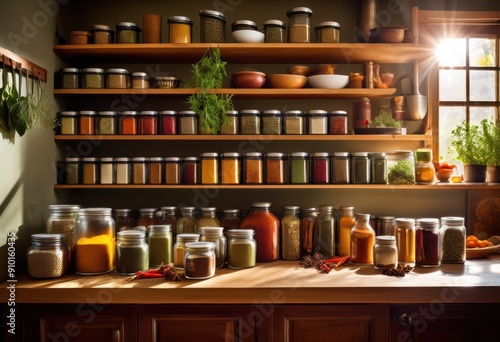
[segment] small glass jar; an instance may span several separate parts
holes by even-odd
[[[114,158],[110,157],[102,157],[104,158],[100,158],[99,167],[100,171],[99,176],[100,184],[114,184],[116,183],[115,176],[116,175],[115,168],[115,163]]]
[[[139,211],[139,216],[136,222],[136,227],[144,227],[146,228],[152,225],[158,224],[158,220],[156,215],[157,211],[157,208],[140,208]]]
[[[353,102],[353,110],[352,114],[353,118],[353,129],[360,128],[368,128],[371,121],[371,102],[366,96],[358,101]]]
[[[347,112],[342,110],[338,110],[330,112],[330,128],[329,133],[333,135],[346,135],[347,133]]]
[[[119,68],[112,68],[106,70],[106,85],[108,89],[126,89],[130,88],[131,80],[129,71],[125,69]]]
[[[47,228],[46,230],[48,234],[62,234],[65,238],[65,243],[68,248],[68,259],[71,261],[74,257],[74,248],[77,220],[80,207],[79,205],[66,205],[49,205],[48,209],[49,211],[49,217],[47,221]],[[71,266],[70,262],[67,266]]]
[[[163,183],[163,178],[164,158],[162,157],[149,157],[148,159],[147,168],[148,166],[147,175],[148,180],[147,183],[149,184],[153,184],[157,185]]]
[[[144,72],[133,72],[131,75],[131,84],[133,89],[146,89],[150,88],[150,79],[148,74]]]
[[[79,114],[79,134],[82,135],[91,135],[95,134],[95,120],[96,112],[94,111],[90,111],[84,110],[86,111],[80,111]]]
[[[329,153],[323,152],[317,152],[312,154],[312,183],[317,184],[325,184],[330,183],[330,157]]]
[[[395,218],[395,234],[398,253],[398,262],[402,263],[406,265],[415,266],[415,219],[411,218]]]
[[[148,227],[149,234],[148,235],[149,257],[149,267],[157,267],[161,265],[167,265],[172,263],[172,249],[173,245],[172,238],[171,226],[163,224],[161,225],[152,225]]]
[[[115,223],[111,215],[112,213],[112,208],[81,208],[78,213],[78,217],[76,229],[77,233],[77,237],[75,245],[75,271],[77,274],[88,275],[100,274],[109,272],[113,269],[115,254]]]
[[[262,154],[258,152],[247,152],[243,161],[243,184],[263,184],[263,167]]]
[[[295,152],[290,154],[290,183],[295,184],[305,184],[309,183],[309,157],[308,153],[302,152]]]
[[[305,128],[304,130],[305,125],[304,120],[304,113],[299,110],[288,110],[290,111],[285,111],[284,116],[284,134],[291,135],[300,135],[304,134]]]
[[[118,123],[118,112],[112,111],[99,111],[97,117],[98,125],[97,123],[98,130],[98,134],[106,135],[110,135],[117,134],[118,130],[117,131]]]
[[[82,159],[82,183],[85,184],[94,185],[92,184],[97,184],[99,179],[98,176],[98,169],[99,163],[98,158],[92,157],[86,157]]]
[[[388,184],[415,184],[415,165],[412,151],[400,150],[386,153],[387,163],[387,168]]]
[[[382,235],[390,235],[395,236],[395,217],[393,216],[379,216],[376,221],[375,229],[376,233],[377,236]]]
[[[67,135],[74,135],[78,134],[79,130],[78,129],[78,112],[74,111],[62,111],[59,116],[60,122],[60,134]]]
[[[227,231],[228,235],[228,251],[227,262],[229,267],[233,269],[241,269],[254,267],[256,263],[257,246],[256,241],[253,237],[254,233],[254,229],[231,229]]]
[[[375,269],[383,269],[387,266],[391,264],[395,266],[398,264],[398,255],[395,236],[381,235],[383,236],[375,236],[375,244],[373,248],[373,261]]]
[[[138,116],[139,112],[135,111],[123,111],[120,116],[119,119],[120,124],[119,125],[119,134],[126,135],[136,135],[138,131]]]
[[[213,277],[215,275],[216,265],[215,244],[211,242],[191,242],[185,244],[184,271],[186,279],[205,279]]]
[[[233,229],[237,229],[241,220],[240,210],[238,209],[224,209],[223,212],[223,218],[221,224],[224,230],[224,234],[227,234],[228,230]]]
[[[241,110],[241,134],[246,135],[256,135],[261,134],[261,112],[258,110]]]
[[[165,160],[165,184],[171,184],[176,185],[181,184],[181,165],[182,159],[178,157],[166,157]]]
[[[300,237],[301,245],[301,256],[310,255],[314,253],[314,239],[317,220],[317,208],[305,208],[301,210],[302,215],[300,232],[301,230],[301,239]]]
[[[265,163],[266,167],[265,168],[265,183],[270,184],[285,184],[285,154],[277,152],[266,153]]]
[[[370,183],[370,161],[368,157],[368,152],[354,152],[351,157],[351,182],[354,184],[366,184]]]
[[[441,217],[441,249],[442,253],[441,260],[442,263],[464,263],[466,259],[466,229],[464,225],[464,217]]]
[[[145,157],[135,157],[131,159],[132,169],[132,184],[146,184],[147,182],[147,158]]]
[[[135,226],[135,219],[133,215],[133,210],[131,209],[114,209],[114,213],[115,227],[117,232],[124,230],[129,230],[134,228]]]
[[[356,265],[362,265],[373,264],[373,250],[375,242],[375,233],[369,222],[370,215],[368,214],[355,213],[355,222],[354,226],[351,230],[351,252],[350,263]]]
[[[203,10],[199,12],[200,20],[200,43],[225,43],[225,32],[226,22],[224,14],[220,12],[212,10]]]
[[[350,206],[340,206],[340,212],[341,210],[339,221],[338,252],[338,256],[349,256],[351,248],[351,230],[355,224],[354,207]]]
[[[69,257],[65,236],[64,234],[31,234],[31,245],[27,251],[27,266],[29,275],[33,278],[42,279],[57,278],[65,274],[66,270],[68,269]]]
[[[174,267],[184,268],[185,245],[186,243],[195,242],[199,240],[200,235],[198,234],[181,233],[177,235],[176,241],[173,248],[173,259]]]
[[[114,32],[112,28],[110,26],[106,25],[97,24],[92,26],[91,31],[93,35],[93,43],[96,44],[112,44],[114,41]]]
[[[61,85],[62,89],[78,89],[80,86],[80,70],[77,68],[62,68],[61,71]]]
[[[219,163],[218,161],[219,157],[219,153],[212,153],[208,152],[201,155],[201,184],[218,184],[219,178]]]
[[[328,112],[324,110],[311,110],[307,112],[308,120],[308,134],[328,134]]]
[[[286,33],[285,35],[286,28],[285,24],[282,20],[270,19],[265,21],[263,25],[265,37],[264,40],[265,43],[286,43]]]
[[[105,70],[100,68],[86,68],[82,70],[82,88],[89,89],[105,89]]]
[[[216,267],[217,269],[221,268],[225,265],[226,259],[227,244],[227,240],[223,233],[224,227],[199,227],[200,235],[200,241],[205,242],[210,242],[214,243],[215,247],[214,251],[216,260]]]
[[[177,134],[177,112],[172,110],[165,110],[160,113],[161,121],[161,134],[168,135],[173,135]]]
[[[310,23],[313,12],[312,10],[306,7],[296,7],[287,11],[287,17],[289,18],[288,43],[310,43],[312,40],[312,32]]]
[[[239,134],[240,128],[240,117],[238,111],[234,110],[230,110],[226,112],[227,121],[222,124],[220,131],[220,134],[225,135],[234,135]]]
[[[198,133],[198,118],[195,112],[193,111],[181,111],[177,114],[179,114],[179,134],[192,135],[194,135]]]
[[[415,262],[416,266],[427,267],[438,267],[441,263],[441,247],[439,226],[439,220],[436,218],[421,218],[416,220],[416,225],[415,256]]]
[[[177,217],[178,208],[175,206],[164,206],[160,208],[162,216],[159,220],[158,224],[161,225],[169,225],[172,237],[172,245],[176,239],[177,233],[177,225],[178,215]]]
[[[167,21],[169,25],[169,43],[191,43],[192,39],[192,28],[193,24],[192,20],[188,17],[182,16],[170,16]]]
[[[387,184],[387,161],[386,156],[384,152],[371,152],[369,154],[371,169],[371,175],[370,179],[372,184]]]
[[[116,184],[131,184],[132,182],[132,174],[131,159],[126,157],[119,157],[115,159],[116,167]]]
[[[232,153],[223,153],[221,157],[221,184],[240,184],[241,165],[240,156],[238,153]]]
[[[300,207],[298,206],[283,206],[283,216],[281,220],[281,258],[284,260],[299,260],[301,256],[300,249],[300,217],[299,219],[298,214]]]
[[[81,158],[71,157],[69,157],[65,159],[65,183],[68,184],[80,184],[81,164],[82,161]]]
[[[142,31],[136,23],[128,22],[118,22],[116,25],[116,43],[130,44],[139,43],[139,35]]]
[[[183,207],[179,209],[181,215],[177,221],[177,234],[189,234],[193,234],[197,233],[197,221],[194,216],[195,212],[195,207]]]
[[[278,135],[282,133],[282,114],[280,110],[276,110],[267,110],[263,111],[262,116],[262,134],[269,135]]]
[[[139,133],[141,135],[153,135],[158,134],[158,112],[156,111],[141,111],[140,113],[139,120],[140,118]]]
[[[216,210],[218,210],[214,207],[203,207],[205,208],[201,208],[201,217],[198,219],[197,224],[198,232],[200,232],[200,228],[205,227],[218,227],[220,226],[220,222],[216,215]]]
[[[146,234],[144,231],[134,230],[125,230],[117,233],[116,252],[116,272],[120,275],[132,275],[137,272],[149,270],[149,247],[146,241]]]
[[[316,225],[314,240],[314,249],[315,253],[319,253],[323,255],[327,258],[335,256],[336,249],[335,246],[335,219],[333,213],[333,206],[327,205],[320,205],[318,217]]]
[[[350,184],[350,173],[351,175],[350,166],[351,163],[350,158],[350,154],[347,152],[334,152],[332,156],[332,183],[339,184]]]
[[[420,148],[415,151],[415,159],[416,163],[415,170],[415,180],[417,184],[434,184],[435,180],[436,173],[434,165],[432,162],[432,150],[429,148]]]
[[[318,43],[340,43],[340,23],[333,21],[326,21],[322,22],[315,27],[315,31],[316,39]]]
[[[197,157],[186,157],[185,159],[184,157],[183,178],[183,183],[189,185],[199,184],[200,180],[199,170],[200,168],[200,159]]]

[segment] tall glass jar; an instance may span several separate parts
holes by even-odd
[[[172,110],[165,110],[160,113],[161,133],[161,134],[168,135],[173,135],[177,134],[177,112]]]
[[[177,157],[166,157],[165,160],[165,184],[172,184],[176,185],[181,184],[181,158]]]
[[[132,209],[114,209],[114,213],[115,227],[117,232],[124,230],[128,230],[132,229],[135,225],[135,220],[134,218]]]
[[[135,184],[146,184],[147,182],[147,160],[149,160],[145,157],[133,157],[135,158],[131,158],[132,170],[132,183]]]
[[[195,184],[199,184],[200,180],[200,159],[197,157],[186,157],[185,159],[184,157],[183,170],[183,184],[193,185]]]
[[[366,184],[370,183],[370,161],[368,157],[368,152],[356,152],[352,154],[351,161],[351,182],[354,184]]]
[[[308,133],[311,134],[328,134],[328,112],[325,110],[310,110],[307,112],[308,120],[308,128],[309,126]]]
[[[119,184],[131,184],[132,180],[132,171],[131,162],[130,158],[124,157],[120,157],[115,159],[116,169],[116,183]]]
[[[238,153],[227,152],[222,154],[221,159],[221,184],[239,184],[240,182],[241,165],[240,158],[240,154]]]
[[[279,256],[279,244],[280,246],[279,232],[280,220],[270,211],[271,203],[267,202],[252,202],[250,213],[242,219],[239,228],[246,229],[253,229],[255,233],[255,238],[257,242],[257,247],[256,262],[268,262],[278,260]]]
[[[160,209],[162,213],[162,217],[160,219],[158,223],[160,225],[170,225],[171,228],[170,228],[172,236],[172,243],[175,242],[177,233],[177,222],[178,218],[177,213],[178,210],[176,206],[164,206],[160,208]]]
[[[415,251],[416,255],[415,260],[416,266],[427,267],[438,267],[441,263],[441,248],[439,226],[439,220],[436,218],[421,218],[416,220],[416,234]]]
[[[341,184],[349,184],[351,179],[350,175],[351,171],[350,170],[350,156],[348,152],[334,152],[332,159],[332,183]]]
[[[219,153],[214,153],[208,152],[206,153],[202,153],[201,158],[201,184],[218,184],[219,178]]]
[[[65,242],[65,235],[61,234],[31,234],[31,245],[26,252],[27,258],[27,266],[29,275],[33,278],[45,279],[52,278],[56,278],[64,275],[69,265],[69,257],[67,253],[67,248]]]
[[[262,134],[269,135],[278,135],[282,133],[282,112],[279,110],[273,109],[271,110],[264,110],[262,114]]]
[[[317,208],[305,208],[300,212],[302,212],[301,225],[301,256],[311,255],[314,251],[314,238],[317,220]]]
[[[83,169],[82,176],[83,184],[97,184],[99,179],[98,176],[99,175],[98,170],[99,161],[98,158],[90,157],[86,157],[82,159],[82,171]]]
[[[52,234],[60,234],[64,235],[69,254],[68,255],[71,261],[74,257],[74,248],[76,232],[76,228],[78,213],[81,207],[80,205],[49,205],[49,217],[47,221],[47,233]]]
[[[387,184],[387,162],[386,157],[384,152],[371,152],[369,154],[371,170],[371,175],[370,180],[372,184]]]
[[[298,214],[300,207],[298,206],[283,206],[283,217],[281,221],[281,233],[282,243],[281,248],[282,252],[281,257],[284,260],[299,260],[301,255],[300,250],[300,217],[299,219]]]
[[[262,154],[258,152],[249,152],[245,154],[243,162],[243,184],[259,184],[263,183],[263,167]]]
[[[393,216],[379,216],[376,223],[376,235],[391,235],[395,236],[395,217]]]
[[[289,18],[288,43],[310,43],[312,40],[312,31],[310,22],[313,11],[306,7],[296,7],[287,11],[287,17]]]
[[[120,123],[119,128],[119,134],[126,135],[136,135],[138,131],[138,116],[139,112],[135,111],[122,111],[121,114],[119,118]]]
[[[238,111],[234,110],[230,110],[226,112],[226,114],[227,120],[221,126],[220,134],[223,135],[234,135],[239,134],[240,128],[240,117]]]
[[[290,154],[290,182],[293,184],[307,184],[309,181],[309,157],[308,153],[302,152],[295,152]]]
[[[356,265],[362,265],[373,264],[373,250],[375,242],[375,232],[369,223],[370,215],[367,214],[355,213],[355,224],[351,231],[351,252],[350,263]]]
[[[172,250],[173,244],[171,226],[162,224],[164,225],[152,225],[148,227],[149,234],[148,235],[149,257],[149,267],[157,267],[162,264],[167,265],[172,262]]]
[[[164,158],[162,157],[150,157],[148,158],[147,169],[147,183],[150,184],[162,184],[163,182],[163,174]]]
[[[225,43],[225,32],[226,20],[224,14],[220,12],[212,10],[203,10],[199,12],[200,20],[200,43]]]
[[[355,223],[354,212],[354,207],[350,206],[341,206],[340,209],[339,228],[338,255],[343,256],[350,256],[351,246],[351,237],[350,233]]]
[[[229,229],[228,232],[228,265],[230,268],[237,269],[250,268],[255,266],[256,262],[256,257],[257,245],[256,241],[253,237],[254,233],[253,229]]]
[[[126,230],[117,233],[116,254],[116,272],[121,275],[132,275],[140,271],[146,271],[149,266],[149,247],[146,241],[146,234],[144,231],[132,230]]]
[[[391,236],[383,235],[381,236],[375,236],[375,244],[373,248],[373,261],[375,269],[383,269],[389,265],[398,265],[398,256],[395,236],[391,235]]]
[[[466,258],[466,229],[464,225],[464,217],[441,217],[441,245],[442,255],[441,259],[442,263],[464,263]]]
[[[140,226],[147,227],[151,225],[154,225],[158,223],[158,220],[156,216],[157,208],[142,208],[140,209],[139,210],[139,218],[137,219],[136,226]]]
[[[177,221],[177,234],[192,234],[197,233],[197,221],[194,215],[195,213],[195,207],[181,207],[180,210],[181,215]]]
[[[99,175],[100,184],[115,184],[116,182],[116,177],[115,167],[116,165],[113,157],[102,157],[104,158],[100,158],[99,169],[100,170]]]
[[[270,19],[265,21],[263,25],[264,27],[264,32],[265,36],[264,43],[286,43],[286,28],[284,22],[280,20]]]
[[[237,229],[241,221],[240,210],[238,209],[224,209],[223,212],[223,218],[221,224],[221,225],[224,229],[224,232],[226,235],[228,231],[232,229]]]
[[[395,233],[396,241],[398,252],[398,262],[403,263],[407,265],[414,266],[415,264],[415,219],[411,218],[395,218]]]
[[[191,43],[192,39],[192,28],[193,22],[189,17],[181,16],[172,16],[168,18],[169,30],[169,43]]]
[[[158,134],[158,125],[159,127],[158,120],[159,122],[158,116],[158,112],[156,111],[142,111],[140,112],[139,121],[139,134],[142,135],[154,135]]]
[[[175,267],[184,268],[185,244],[191,242],[198,242],[200,235],[198,234],[193,234],[187,233],[185,234],[178,234],[173,249],[173,262]]]
[[[291,135],[301,135],[305,133],[304,113],[300,110],[289,110],[284,113],[284,134]]]
[[[185,275],[187,279],[206,279],[214,276],[216,268],[215,244],[211,242],[191,242],[185,244],[184,267]]]
[[[346,135],[347,133],[347,112],[343,110],[334,110],[336,111],[331,111],[329,115],[330,117],[330,126],[329,133],[333,135]]]
[[[198,230],[203,227],[220,227],[220,222],[216,215],[217,208],[213,207],[203,207],[205,208],[201,208],[201,217],[198,219],[197,224]]]
[[[179,134],[190,135],[194,135],[198,133],[198,119],[197,114],[193,111],[187,110],[189,111],[181,111],[178,113],[179,117],[179,124],[178,131],[179,129]]]
[[[261,134],[261,112],[258,110],[243,110],[239,113],[241,113],[241,126],[240,130],[242,135],[256,135]]]
[[[63,111],[59,113],[60,125],[60,134],[64,134],[63,135],[67,134],[74,135],[78,134],[78,112],[76,111]]]
[[[315,252],[322,254],[325,257],[330,257],[335,256],[335,222],[333,214],[333,206],[325,205],[319,205],[319,212],[315,232]]]
[[[213,242],[215,246],[214,253],[215,251],[216,264],[216,268],[222,268],[225,264],[226,260],[227,242],[226,238],[223,233],[224,227],[209,227],[199,227],[200,237],[200,241],[207,242]]]
[[[276,152],[266,153],[265,163],[266,167],[265,168],[265,183],[270,184],[281,184],[285,183],[285,155],[282,153]]]
[[[312,182],[315,184],[325,184],[330,183],[330,157],[329,153],[323,152],[317,152],[312,154]]]
[[[113,269],[115,253],[115,223],[111,215],[113,209],[109,208],[83,208],[78,211],[77,230],[77,239],[75,245],[75,272],[78,274],[87,275],[100,274],[109,272]]]
[[[386,154],[387,160],[388,180],[388,184],[415,184],[415,168],[414,159],[412,151],[399,150],[397,151],[393,151]]]

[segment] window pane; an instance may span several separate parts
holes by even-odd
[[[439,44],[436,50],[439,60],[439,66],[465,66],[466,58],[466,39],[464,38],[462,39],[447,39]]]
[[[439,70],[439,101],[466,101],[466,72],[463,70]]]
[[[470,70],[470,101],[495,101],[496,87],[498,86],[495,80],[496,71],[484,71]]]
[[[480,125],[480,122],[484,119],[495,118],[495,111],[496,113],[495,107],[470,107],[470,116],[469,120],[471,124]]]
[[[469,41],[469,62],[470,66],[476,66],[480,67],[483,66],[488,67],[495,66],[495,52],[496,50],[495,45],[496,39],[478,38],[470,38]]]
[[[466,107],[457,107],[439,106],[439,156],[444,160],[451,160],[451,156],[447,153],[448,146],[450,146],[451,138],[451,132],[456,126],[460,122],[466,118]]]

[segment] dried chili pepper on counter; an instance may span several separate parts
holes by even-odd
[[[175,281],[182,281],[184,277],[184,271],[181,269],[175,268],[172,263],[167,265],[161,264],[158,268],[145,271],[139,271],[133,276],[129,279],[131,281],[135,279],[150,278],[160,278],[164,277],[168,280]]]
[[[349,261],[350,257],[332,257],[324,259],[322,254],[317,253],[311,256],[304,256],[300,263],[304,268],[314,267],[321,273],[329,273],[332,269],[340,266],[344,264]]]

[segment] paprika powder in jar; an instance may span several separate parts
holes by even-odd
[[[279,234],[280,222],[278,218],[270,211],[271,203],[267,202],[252,202],[250,213],[241,220],[239,227],[241,229],[253,229],[255,233],[255,238],[257,245],[256,262],[268,262],[278,260],[279,256]]]

